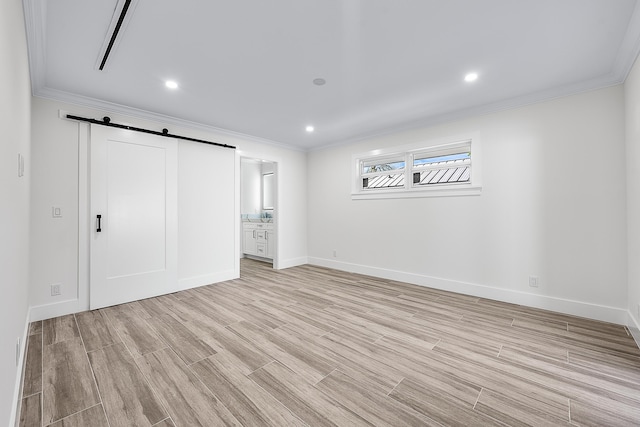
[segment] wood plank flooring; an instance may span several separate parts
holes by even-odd
[[[240,279],[104,309],[35,322],[30,326],[20,420],[20,426],[206,426],[229,425],[260,426],[564,426],[640,426],[640,351],[625,327],[540,310],[312,266],[275,271],[268,264],[243,259]]]

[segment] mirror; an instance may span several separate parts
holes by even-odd
[[[263,174],[263,210],[274,210],[274,175],[273,173]]]

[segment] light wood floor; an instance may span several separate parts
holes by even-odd
[[[21,414],[22,426],[194,426],[241,425],[264,426],[454,425],[465,426],[504,425],[592,425],[605,426],[640,425],[640,352],[625,327],[307,265],[276,272],[267,264],[243,259],[241,279],[113,307],[33,323],[30,328]]]

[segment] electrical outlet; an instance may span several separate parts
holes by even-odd
[[[335,250],[333,250],[333,256],[334,258],[337,257],[337,251]]]
[[[59,283],[55,283],[57,284],[51,284],[51,296],[57,296],[61,295],[61,284]]]
[[[17,338],[16,347],[16,366],[19,366],[21,345],[21,341],[20,337]]]
[[[530,276],[529,279],[529,286],[537,288],[539,285],[539,277],[535,276]]]

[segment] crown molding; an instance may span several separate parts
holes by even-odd
[[[264,144],[287,150],[306,152],[303,148],[256,136],[204,124],[149,111],[71,93],[44,87],[46,88],[36,88],[33,95],[38,97],[94,109],[102,111],[106,113],[121,114],[134,118],[153,121],[168,125],[173,125],[216,134],[255,143]]]
[[[622,83],[625,81],[633,66],[640,52],[640,4],[637,2],[635,6],[625,33],[625,36],[619,49],[614,63],[612,69],[612,74]]]
[[[28,54],[30,73],[32,91],[33,95],[40,88],[44,87],[45,83],[46,58],[45,54],[46,38],[46,2],[38,0],[23,0],[23,7],[27,40]]]
[[[612,72],[607,75],[580,82],[527,94],[491,103],[431,116],[416,120],[405,122],[399,125],[372,132],[361,134],[345,140],[331,142],[320,146],[310,148],[308,152],[320,151],[347,145],[397,133],[444,124],[512,109],[520,108],[535,104],[613,86],[621,84],[625,81]]]

